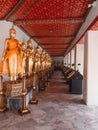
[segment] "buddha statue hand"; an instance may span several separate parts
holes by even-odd
[[[2,60],[3,62],[5,59],[3,55]]]

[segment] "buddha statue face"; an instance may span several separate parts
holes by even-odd
[[[43,54],[45,54],[45,51],[43,51]]]
[[[15,37],[16,34],[16,30],[13,28],[11,28],[10,31],[10,36],[11,38]]]
[[[38,52],[39,54],[40,49],[38,46],[36,49],[37,54]]]
[[[24,44],[23,42],[21,46],[22,50],[25,50],[26,48],[25,42]]]
[[[32,47],[32,41],[29,39],[27,42],[27,46],[30,47]]]

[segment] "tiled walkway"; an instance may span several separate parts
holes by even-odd
[[[68,85],[67,85],[63,75],[61,71],[55,71],[55,72],[52,76],[50,80],[49,78],[49,83],[47,87],[46,86],[46,91],[44,92],[53,93],[61,93],[68,94],[69,93],[69,89]]]
[[[61,72],[58,71],[53,74],[52,79],[50,79],[50,82],[47,87],[45,92],[40,92],[38,95],[39,103],[36,105],[30,105],[28,106],[31,112],[31,113],[27,115],[21,116],[18,115],[17,111],[8,111],[7,113],[1,114],[0,115],[0,130],[98,130],[98,107],[92,106],[87,106],[82,103],[82,95],[77,95],[69,94],[68,91],[68,87],[65,82],[64,83],[63,77]]]

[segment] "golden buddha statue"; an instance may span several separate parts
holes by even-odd
[[[26,75],[26,56],[27,58],[26,49],[26,45],[27,44],[23,43],[21,45],[20,51],[20,55],[21,67],[21,71],[20,76],[21,78]]]
[[[46,56],[46,69],[49,69],[51,66],[51,59],[49,55],[47,53]]]
[[[19,58],[19,53],[20,43],[16,38],[15,40],[16,30],[12,27],[10,30],[10,38],[6,39],[5,42],[3,54],[2,60],[3,62],[3,68],[2,73],[5,74],[6,74],[11,77],[10,78],[11,81],[16,80],[17,77],[20,72],[19,68],[21,67],[18,65],[21,65],[17,63],[19,63],[18,56]]]
[[[30,38],[27,42],[27,47],[26,51],[27,55],[27,66],[28,66],[27,70],[28,72],[27,71],[29,77],[32,73],[34,64],[34,50],[32,46],[32,42]]]
[[[40,50],[38,46],[35,51],[34,66],[34,70],[35,72],[39,72],[40,70],[40,64],[41,66],[40,59],[40,55],[39,50]]]
[[[45,63],[46,58],[46,54],[44,50],[42,50],[41,59],[41,70],[45,70],[46,62]]]

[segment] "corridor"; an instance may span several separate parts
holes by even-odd
[[[72,94],[69,93],[69,88],[61,72],[62,71],[55,71],[50,79],[45,91],[40,91],[37,95],[37,97],[39,101],[37,105],[29,105],[28,108],[30,109],[31,113],[26,115],[20,116],[19,116],[17,111],[12,111],[10,110],[5,113],[0,114],[0,130],[44,130],[98,130],[98,107],[92,106],[86,106],[82,101],[82,95],[78,95]]]

